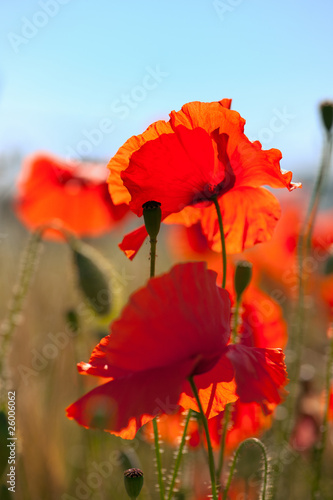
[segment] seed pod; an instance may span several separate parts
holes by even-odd
[[[139,495],[141,491],[143,484],[143,473],[140,469],[132,468],[124,471],[124,482],[127,493],[131,500],[136,499]]]
[[[161,203],[154,201],[150,201],[142,204],[143,211],[143,215],[146,229],[151,239],[155,240],[158,234],[160,229],[161,217]]]

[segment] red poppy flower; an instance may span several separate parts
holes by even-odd
[[[142,206],[145,202],[153,200],[161,203],[162,219],[170,223],[179,222],[190,225],[200,220],[205,234],[214,250],[220,251],[220,242],[216,212],[212,202],[212,197],[217,197],[221,208],[228,252],[238,252],[259,242],[268,240],[280,215],[279,205],[273,194],[260,186],[285,187],[291,190],[300,185],[291,182],[292,172],[282,173],[279,166],[281,152],[275,149],[263,151],[259,142],[251,143],[243,133],[245,122],[237,112],[230,110],[231,100],[225,99],[219,102],[207,103],[192,102],[184,105],[180,111],[171,113],[169,122],[160,121],[153,124],[140,136],[130,138],[110,161],[108,166],[111,172],[108,180],[114,202],[127,202],[138,216],[142,216]],[[141,229],[139,240],[137,231],[132,242],[131,234],[123,241],[121,247],[132,259],[147,234]]]
[[[110,199],[105,178],[105,169],[101,164],[69,162],[61,160],[46,153],[36,153],[25,160],[18,184],[18,191],[14,207],[19,219],[30,229],[34,229],[42,225],[57,221],[61,223],[61,226],[81,236],[97,236],[113,228],[117,222],[128,212],[128,207],[124,204],[115,206]],[[51,238],[59,238],[58,233],[48,230],[45,236]]]
[[[221,412],[227,403],[234,401],[238,398],[258,402],[266,408],[271,402],[278,403],[281,399],[281,388],[287,382],[282,350],[278,349],[264,349],[241,346],[228,346],[230,331],[230,302],[228,292],[216,286],[216,273],[206,269],[205,263],[189,263],[176,266],[167,274],[150,280],[147,286],[134,293],[119,320],[113,323],[110,334],[95,348],[89,361],[78,365],[80,372],[106,378],[107,382],[88,393],[67,409],[68,417],[87,427],[99,427],[126,438],[133,438],[138,428],[158,414],[168,414],[174,412],[178,407],[198,409],[188,381],[188,376],[194,376],[207,418]]]

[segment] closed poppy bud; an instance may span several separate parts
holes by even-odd
[[[325,127],[328,132],[331,130],[333,122],[333,102],[331,101],[326,101],[322,103],[321,103],[320,107],[322,119]]]
[[[66,312],[65,317],[67,325],[71,331],[71,332],[75,333],[78,331],[79,327],[79,320],[78,315],[74,309],[71,309]]]
[[[240,300],[243,293],[249,284],[251,280],[252,274],[252,263],[245,261],[240,261],[237,265],[235,273],[234,282],[235,289],[238,302]]]
[[[332,274],[333,272],[333,255],[327,259],[327,260],[325,264],[324,270],[324,274],[327,275]]]
[[[150,201],[142,204],[143,211],[143,215],[146,229],[151,239],[155,240],[160,230],[161,216],[161,203],[154,201]]]
[[[124,471],[124,480],[125,486],[127,493],[131,499],[135,500],[139,495],[141,491],[143,484],[143,473],[140,469],[136,468],[132,468]]]
[[[74,261],[78,275],[78,283],[80,288],[91,306],[96,313],[101,316],[109,314],[111,309],[111,301],[108,278],[100,257],[93,249],[86,245],[77,242],[72,246]]]

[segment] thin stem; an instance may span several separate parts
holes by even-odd
[[[152,239],[151,237],[150,242],[151,249],[150,252],[150,276],[151,278],[155,276],[155,269],[156,255],[156,251],[157,239]]]
[[[226,283],[227,261],[226,252],[225,237],[224,233],[222,217],[220,208],[217,197],[213,197],[212,200],[214,203],[216,210],[217,214],[220,233],[221,240],[222,254],[222,288],[225,288]]]
[[[326,134],[325,139],[321,163],[315,185],[312,194],[307,213],[302,229],[299,236],[297,251],[298,259],[298,302],[296,314],[297,318],[295,327],[295,331],[290,337],[290,350],[294,352],[294,357],[295,361],[288,367],[289,376],[292,383],[290,387],[290,393],[286,405],[287,414],[288,416],[282,429],[281,438],[284,441],[289,442],[289,437],[292,431],[294,423],[294,416],[296,409],[297,390],[302,357],[302,352],[304,336],[305,317],[304,302],[304,293],[306,277],[304,271],[304,262],[310,252],[311,246],[311,238],[319,203],[323,185],[329,170],[332,154],[333,138],[332,134]],[[275,474],[273,489],[273,499],[277,491],[278,482],[278,475]],[[276,470],[281,470],[282,464],[279,457],[276,464]]]
[[[253,444],[257,445],[261,449],[264,461],[264,472],[262,488],[262,495],[261,500],[265,500],[268,483],[268,461],[266,449],[263,443],[259,440],[255,438],[248,438],[241,443],[238,447],[235,453],[231,466],[227,483],[226,487],[223,493],[223,500],[227,500],[228,493],[236,466],[237,460],[241,451],[245,446],[249,444]]]
[[[326,374],[325,393],[326,391],[325,410],[321,430],[320,440],[317,446],[316,453],[316,458],[314,461],[314,466],[315,470],[313,483],[312,488],[312,499],[315,500],[317,499],[320,491],[320,484],[322,468],[323,456],[326,445],[327,438],[328,422],[329,413],[330,405],[330,394],[331,378],[333,366],[333,337],[330,342],[327,365],[326,370]]]
[[[184,429],[179,448],[175,463],[174,469],[170,485],[167,500],[171,500],[175,483],[180,465],[182,457],[184,447],[186,443],[186,436],[188,427],[192,412],[191,408],[188,412],[185,422],[185,424]]]
[[[20,271],[17,283],[14,288],[13,294],[7,315],[2,323],[0,333],[1,343],[0,370],[0,378],[2,378],[7,351],[7,347],[10,341],[14,331],[18,323],[20,315],[23,309],[24,301],[29,290],[36,264],[41,241],[41,231],[37,230],[30,237],[24,252],[21,258]]]
[[[153,419],[154,441],[155,447],[156,461],[158,476],[159,489],[160,495],[160,500],[164,500],[164,487],[162,471],[161,455],[160,451],[159,440],[158,428],[157,423],[157,419],[155,418]]]
[[[164,486],[162,470],[161,455],[159,443],[159,437],[158,430],[157,417],[155,417],[152,422],[153,422],[154,440],[155,446],[156,464],[157,468],[158,478],[160,497],[161,500],[164,500]],[[153,278],[155,275],[156,246],[157,242],[156,237],[155,239],[151,238],[150,241],[151,248],[150,255],[150,278]]]
[[[227,435],[231,412],[232,407],[232,403],[228,403],[225,407],[223,419],[223,424],[222,428],[221,441],[218,461],[218,465],[216,473],[217,480],[219,483],[219,478],[221,477],[222,469],[223,469],[225,452],[226,442],[226,437]]]
[[[213,451],[210,437],[207,419],[202,406],[197,388],[194,381],[191,375],[188,379],[192,389],[193,393],[198,405],[202,420],[205,432],[207,443],[208,452],[209,466],[211,480],[212,494],[213,500],[217,500],[217,493],[215,473],[215,467]]]

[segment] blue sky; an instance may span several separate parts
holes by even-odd
[[[108,160],[130,135],[141,133],[152,121],[168,117],[168,113],[193,100],[214,101],[227,97],[233,98],[233,107],[247,120],[245,131],[251,140],[260,139],[265,148],[278,147],[283,153],[282,167],[299,172],[317,167],[321,150],[321,132],[317,108],[321,100],[333,97],[333,31],[331,25],[333,17],[333,2],[329,0],[310,1],[228,0],[109,1],[103,0],[13,0],[1,3],[0,29],[1,41],[0,68],[0,154],[17,150],[25,153],[44,149],[61,156],[83,158],[90,157]]]

